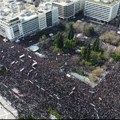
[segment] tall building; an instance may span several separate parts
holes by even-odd
[[[58,7],[59,18],[65,19],[69,18],[73,16],[78,12],[79,12],[79,11],[84,9],[85,1],[86,0],[39,0],[41,4],[42,3],[47,2],[47,3],[52,4],[52,6]],[[34,3],[34,1],[39,1],[37,0],[32,1],[34,0],[25,0],[26,2],[31,1],[30,3]]]
[[[84,15],[91,18],[101,21],[108,22],[115,18],[117,15],[118,10],[119,6],[119,1],[115,0],[86,0],[85,2]]]
[[[120,2],[119,4],[118,15],[119,17],[120,15]]]
[[[79,12],[80,10],[80,0],[67,0],[63,1],[63,0],[62,1],[58,0],[54,1],[52,3],[53,6],[58,7],[59,18],[66,19],[71,17],[75,15],[75,13]]]
[[[8,7],[4,7],[0,9],[0,35],[7,38],[12,41],[16,40],[16,39],[24,37],[30,35],[30,34],[44,29],[50,27],[59,22],[58,17],[58,9],[57,7],[53,7],[49,4],[40,4],[37,8],[33,5],[29,4],[22,4],[21,2],[17,2],[11,5],[13,5],[10,9],[8,4]]]
[[[87,0],[80,0],[80,10],[84,10],[85,2]]]

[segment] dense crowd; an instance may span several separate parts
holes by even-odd
[[[18,110],[19,115],[24,114],[28,115],[29,114],[33,115],[34,117],[38,118],[42,117],[49,118],[49,114],[48,109],[51,108],[57,111],[65,118],[74,118],[78,119],[93,118],[99,119],[100,118],[120,118],[120,111],[119,113],[120,103],[119,99],[120,93],[120,88],[119,90],[120,83],[119,78],[120,80],[120,71],[106,74],[106,79],[103,81],[96,87],[94,89],[79,81],[75,79],[66,76],[66,72],[70,71],[73,64],[70,60],[71,56],[69,55],[59,55],[49,54],[47,58],[40,58],[30,51],[26,50],[26,49],[19,45],[15,45],[14,43],[6,43],[1,40],[0,43],[0,64],[5,66],[7,70],[5,74],[0,76],[0,94],[8,100],[10,101],[12,106]],[[65,71],[60,73],[61,66],[64,67]],[[15,87],[18,91],[12,91]]]

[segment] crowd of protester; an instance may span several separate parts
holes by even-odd
[[[76,119],[105,118],[120,118],[120,111],[119,113],[120,103],[119,99],[120,93],[120,88],[119,90],[120,82],[120,71],[109,73],[106,75],[106,79],[103,81],[96,87],[94,89],[76,79],[66,76],[67,72],[70,71],[73,64],[70,60],[71,56],[69,55],[61,55],[49,54],[47,58],[41,58],[36,55],[32,52],[27,50],[23,47],[19,45],[15,45],[14,43],[6,43],[1,40],[0,43],[0,64],[6,67],[7,70],[5,74],[0,75],[0,94],[4,97],[9,101],[10,101],[12,106],[18,110],[19,115],[26,115],[30,114],[36,118],[44,117],[49,119],[49,114],[48,109],[51,108],[57,111],[65,118]],[[60,72],[61,66],[64,67],[64,71]],[[17,92],[13,91],[14,87],[18,90]]]

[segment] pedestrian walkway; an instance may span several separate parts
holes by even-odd
[[[0,119],[16,119],[18,114],[17,111],[18,110],[16,110],[12,107],[10,102],[5,100],[1,95],[0,98]]]
[[[88,77],[83,76],[73,72],[71,73],[70,74],[74,77],[87,84],[93,88],[98,84],[95,83],[90,81]]]

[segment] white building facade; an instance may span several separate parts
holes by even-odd
[[[24,0],[29,3],[32,3],[36,0]]]
[[[58,7],[59,18],[66,19],[67,19],[73,16],[80,11],[84,9],[85,1],[86,0],[40,0],[40,4],[41,3],[47,2],[48,3],[52,5],[53,6]],[[30,3],[34,3],[36,1],[34,0],[25,0],[26,2],[31,1]],[[38,1],[39,1],[39,0],[35,0]]]
[[[65,1],[61,0],[63,1],[57,0],[55,1],[53,1],[52,4],[53,6],[58,7],[59,18],[66,19],[70,18],[71,17],[72,17],[81,10],[80,5],[80,0],[67,0]]]
[[[119,5],[119,1],[115,0],[114,1],[110,0],[86,0],[85,2],[84,15],[91,18],[101,21],[108,22],[115,18],[117,16]]]
[[[16,8],[17,10],[17,12],[13,10],[13,12],[8,8],[4,8],[0,10],[0,35],[7,38],[11,41],[13,41],[20,38],[27,36],[35,32],[37,32],[41,30],[45,29],[54,25],[58,23],[59,23],[58,14],[58,8],[56,7],[52,7],[49,5],[46,6],[46,4],[43,5],[38,7],[39,8],[34,8],[34,5],[27,5],[26,3],[26,6],[24,6],[25,9],[20,10]]]

